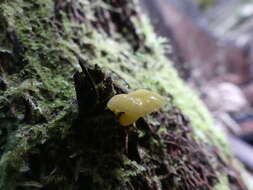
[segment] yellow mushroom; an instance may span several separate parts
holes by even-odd
[[[159,109],[165,104],[165,101],[163,97],[156,93],[144,89],[140,89],[135,91],[128,94],[122,94],[116,95],[111,98],[107,104],[107,107],[116,114],[122,113],[119,118],[119,121],[122,126],[127,126],[133,123],[141,117],[143,117],[143,116]]]

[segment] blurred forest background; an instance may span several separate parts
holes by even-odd
[[[169,55],[175,62],[178,70],[181,76],[199,95],[206,104],[215,119],[216,127],[221,128],[228,137],[231,148],[234,153],[245,165],[252,174],[253,170],[253,38],[252,34],[253,30],[253,0],[154,0],[142,0],[142,7],[150,16],[157,33],[162,36],[172,38],[170,42],[174,45],[173,54]]]

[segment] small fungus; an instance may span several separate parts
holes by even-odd
[[[165,101],[163,97],[156,93],[144,89],[140,89],[135,91],[128,94],[122,94],[116,95],[111,98],[107,104],[107,107],[116,114],[120,114],[119,119],[120,124],[123,126],[127,126],[133,123],[141,117],[142,117],[161,108],[165,103]]]

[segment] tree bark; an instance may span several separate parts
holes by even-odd
[[[16,0],[8,1],[0,0],[0,159],[0,189],[6,190],[19,189],[67,189],[71,190],[84,189],[143,189],[147,190],[170,189],[195,190],[218,189],[247,189],[245,171],[236,164],[227,147],[226,140],[213,126],[209,114],[194,93],[184,85],[171,65],[171,61],[165,57],[169,44],[155,35],[146,17],[140,13],[137,3],[131,0],[100,0],[96,1],[82,0],[71,1],[57,0]],[[157,92],[166,97],[166,105],[161,110],[141,118],[129,127],[120,126],[118,119],[106,106],[107,101],[115,94],[128,92],[142,88]]]

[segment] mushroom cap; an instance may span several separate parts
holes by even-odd
[[[111,98],[107,104],[107,107],[116,114],[122,113],[122,115],[120,115],[119,121],[121,125],[126,126],[131,124],[135,122],[139,118],[160,108],[164,105],[165,101],[163,97],[156,93],[144,89],[140,89],[135,91],[128,94],[122,94],[116,95]]]
[[[143,116],[147,114],[157,110],[161,108],[165,103],[164,97],[154,92],[149,91],[144,89],[139,89],[141,90],[137,90],[128,94],[129,96],[137,98],[142,100],[142,110]]]

